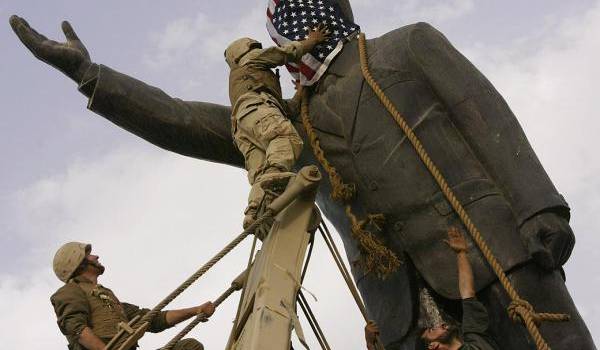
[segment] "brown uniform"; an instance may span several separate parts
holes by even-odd
[[[245,158],[245,166],[248,171],[248,178],[251,185],[261,181],[261,176],[267,173],[291,171],[302,149],[303,143],[297,132],[291,123],[285,116],[289,109],[287,104],[282,98],[281,88],[279,78],[271,69],[292,62],[298,61],[305,53],[302,45],[298,42],[292,42],[282,47],[272,47],[265,49],[255,49],[249,52],[240,59],[239,65],[231,70],[229,82],[232,107],[232,130],[235,143]],[[253,193],[248,202],[253,203]]]
[[[89,327],[93,333],[106,343],[118,332],[118,322],[127,322],[136,316],[142,316],[149,311],[127,303],[121,303],[112,291],[99,284],[94,284],[90,281],[82,277],[75,277],[70,280],[53,294],[50,299],[56,313],[58,326],[67,339],[71,350],[81,350],[85,349],[78,341],[82,331],[85,327]],[[162,312],[153,319],[149,328],[150,332],[160,332],[170,327],[166,321],[166,312]],[[198,342],[192,339],[187,339],[182,341],[174,348],[178,350],[200,350],[204,347]]]

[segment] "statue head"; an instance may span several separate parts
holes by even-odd
[[[235,68],[239,63],[240,59],[244,56],[249,52],[253,50],[262,48],[262,44],[254,39],[248,38],[242,38],[236,40],[229,45],[225,51],[224,55],[225,59],[228,64],[230,68]]]

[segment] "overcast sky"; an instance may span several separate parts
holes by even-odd
[[[0,121],[0,323],[4,349],[65,349],[65,340],[58,331],[48,298],[61,284],[52,273],[51,261],[56,248],[70,240],[91,242],[108,270],[100,282],[114,290],[121,299],[151,307],[240,231],[239,227],[248,187],[243,171],[182,157],[162,150],[122,130],[85,109],[86,101],[71,80],[32,57],[10,30],[7,18],[14,13],[25,17],[33,27],[52,38],[63,40],[59,22],[69,19],[95,60],[183,98],[227,104],[227,69],[221,54],[230,41],[241,36],[252,36],[269,43],[264,25],[266,0],[196,1],[105,0],[101,2],[4,0],[0,4],[0,99],[2,110]],[[570,204],[577,245],[566,267],[568,287],[597,342],[600,337],[600,304],[596,297],[600,291],[598,217],[596,208],[600,206],[598,92],[600,77],[600,1],[585,0],[476,1],[472,0],[353,0],[356,21],[370,38],[415,21],[428,21],[438,28],[490,78],[512,106],[551,178]],[[319,299],[313,306],[334,349],[362,349],[362,321],[321,242],[317,246],[305,286]],[[243,268],[250,247],[247,241],[176,302],[174,306],[185,306],[216,298]],[[210,322],[192,333],[210,349],[224,348],[235,311],[236,300],[227,301]],[[160,347],[172,333],[148,336],[140,343],[146,348]]]

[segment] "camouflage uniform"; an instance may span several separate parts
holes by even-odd
[[[232,43],[225,54],[241,42],[258,44],[254,47],[248,46],[248,52],[238,51],[240,57],[235,60],[228,60],[231,70],[229,82],[229,89],[232,108],[232,132],[235,144],[243,155],[245,160],[245,166],[248,171],[248,179],[253,188],[249,197],[249,209],[255,209],[262,195],[259,184],[266,179],[290,172],[302,149],[303,142],[292,124],[285,116],[289,114],[292,107],[283,100],[279,78],[271,69],[292,62],[298,61],[305,54],[303,45],[296,41],[282,47],[259,48],[260,43],[247,38]]]
[[[136,316],[142,316],[150,310],[142,309],[134,305],[120,302],[113,292],[99,284],[95,284],[83,277],[79,276],[71,279],[54,293],[50,299],[56,313],[58,326],[69,342],[68,348],[72,350],[81,350],[85,349],[78,341],[84,328],[89,327],[106,345],[118,331],[117,326],[119,322],[127,322]],[[149,330],[151,332],[160,332],[170,327],[166,321],[166,312],[161,312],[152,321]],[[202,344],[193,339],[186,339],[179,342],[174,349],[179,350],[203,350]]]

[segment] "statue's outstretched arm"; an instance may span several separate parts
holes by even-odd
[[[425,23],[418,23],[411,32],[409,40],[410,53],[437,94],[444,102],[454,123],[486,170],[503,192],[505,197],[510,204],[521,228],[522,237],[532,254],[541,265],[548,268],[554,268],[564,263],[570,254],[574,243],[574,236],[568,224],[569,212],[568,205],[557,191],[538,159],[516,118],[503,98],[489,81],[463,55],[459,53],[439,31]]]
[[[161,90],[101,65],[92,64],[89,53],[68,22],[63,22],[62,27],[67,39],[65,43],[50,40],[36,31],[23,19],[13,15],[10,19],[10,24],[21,41],[36,57],[61,71],[79,84],[80,91],[90,98],[88,106],[91,110],[103,116],[112,122],[158,146],[177,153],[197,158],[242,167],[244,159],[233,144],[230,128],[230,108],[210,103],[184,101],[170,97]]]

